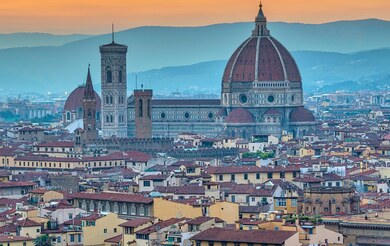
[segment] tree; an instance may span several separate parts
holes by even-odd
[[[42,235],[38,237],[34,240],[34,245],[37,246],[53,246],[52,241],[53,237],[49,237],[48,235]]]

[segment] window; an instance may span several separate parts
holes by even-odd
[[[39,233],[40,231],[40,229],[36,229],[36,232]]]
[[[223,175],[219,175],[219,181],[223,181]]]
[[[200,241],[196,241],[196,246],[201,246],[201,242]]]
[[[235,175],[233,173],[231,176],[231,181],[235,181]]]
[[[108,83],[112,83],[112,72],[110,67],[107,67],[106,70],[106,82]]]
[[[280,174],[280,178],[283,179],[285,178],[285,172],[281,172]]]
[[[328,182],[328,187],[332,187],[332,182]]]
[[[117,232],[117,228],[114,228],[113,231],[115,234]]]
[[[121,69],[119,72],[119,83],[122,83],[123,81],[123,73]]]
[[[61,243],[61,236],[58,236],[57,239],[57,243]]]
[[[254,202],[255,202],[256,198],[255,200],[255,197],[251,197],[251,201]]]
[[[150,181],[143,181],[144,187],[150,187],[151,185]]]
[[[270,173],[268,173],[267,177],[269,178],[267,179],[272,179],[273,177],[273,173],[271,171]]]
[[[248,180],[248,174],[244,174],[244,180]]]
[[[68,218],[69,220],[73,219],[73,213],[68,213]]]
[[[282,198],[278,198],[277,200],[276,198],[276,206],[282,206],[282,207],[286,206],[286,200]]]
[[[104,233],[106,234],[107,233],[107,229],[104,229]]]
[[[297,199],[291,199],[291,207],[297,207]]]
[[[70,242],[75,242],[75,236],[76,235],[72,234],[70,236]]]
[[[231,197],[231,201],[234,202],[235,202],[235,195],[232,195]]]
[[[340,187],[340,182],[338,180],[336,183],[337,188],[338,187]]]
[[[293,171],[293,178],[297,177],[297,172],[295,171]]]
[[[213,242],[209,242],[208,245],[210,246],[214,246],[214,243]]]
[[[138,115],[139,117],[143,117],[143,101],[144,100],[140,99],[139,100],[138,107],[139,107],[138,111],[139,109]]]
[[[256,179],[258,179],[259,181],[260,177],[260,173],[256,173]]]

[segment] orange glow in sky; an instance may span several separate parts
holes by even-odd
[[[115,23],[117,30],[146,25],[193,26],[205,25],[218,23],[252,21],[257,13],[259,0],[130,0],[0,0],[0,33],[27,32],[47,32],[63,34],[74,33],[84,33],[93,34],[110,32],[111,23]],[[320,23],[341,20],[376,18],[389,20],[390,0],[263,0],[264,10],[269,21],[299,22],[310,23]]]

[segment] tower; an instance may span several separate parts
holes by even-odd
[[[95,91],[94,91],[91,77],[90,72],[90,67],[88,67],[88,70],[86,82],[83,98],[83,125],[82,144],[89,144],[98,137],[98,132],[96,128],[96,104]]]
[[[121,138],[127,137],[127,93],[126,62],[127,46],[115,43],[114,38],[114,32],[113,34],[112,43],[100,46],[101,60],[101,82],[102,104],[102,129],[104,138],[108,138],[114,136]]]
[[[147,90],[142,89],[138,90],[134,90],[135,110],[135,120],[136,138],[145,139],[152,137],[152,109],[151,102],[153,94],[152,90]]]

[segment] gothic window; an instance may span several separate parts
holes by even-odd
[[[113,115],[110,115],[110,122],[113,123]]]
[[[139,117],[143,117],[143,100],[141,99],[139,99],[139,106],[138,104],[139,109],[138,112],[139,110],[138,115]]]
[[[100,112],[96,112],[96,120],[98,120],[99,122],[100,118]]]
[[[151,101],[149,98],[147,101],[147,112],[148,118],[151,118]]]
[[[109,96],[107,94],[106,99],[106,104],[109,104]]]
[[[91,110],[89,108],[88,111],[87,116],[90,117],[92,116]]]
[[[121,69],[119,72],[119,83],[122,83],[123,81],[123,76],[122,78],[123,74]]]
[[[113,96],[110,96],[110,104],[113,104]]]
[[[109,123],[110,121],[109,115],[106,115],[106,123]]]
[[[110,67],[108,66],[106,69],[106,82],[108,83],[112,83],[112,72]]]

